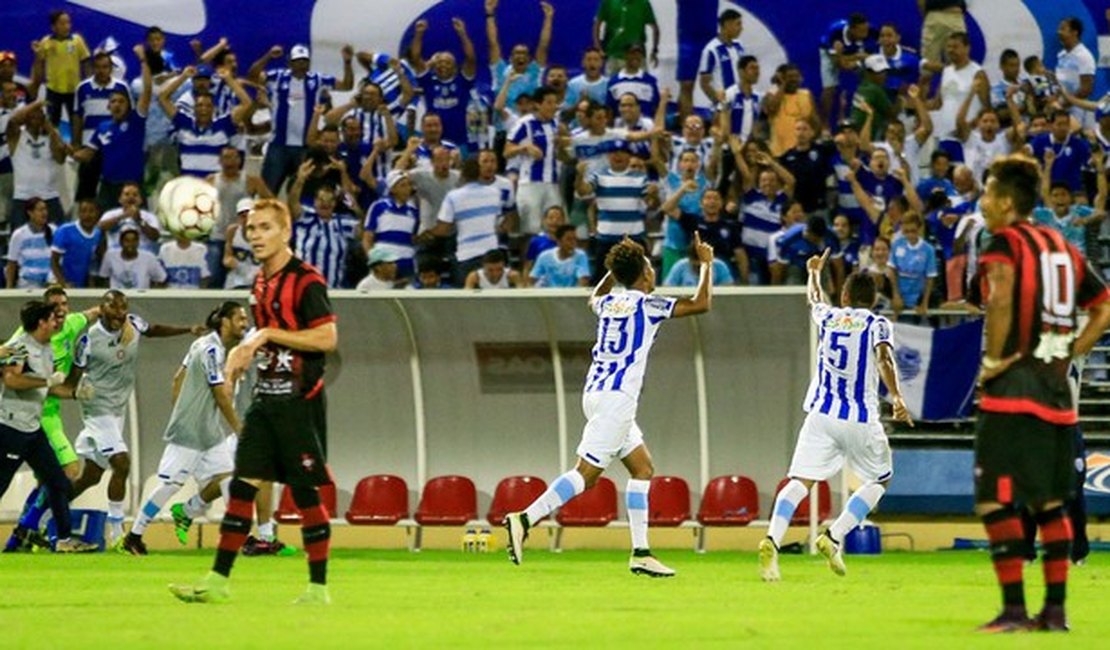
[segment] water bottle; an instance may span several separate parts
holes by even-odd
[[[467,529],[462,539],[462,551],[468,553],[476,552],[478,541],[478,537],[474,528]]]
[[[489,541],[491,533],[489,528],[482,528],[477,537],[477,552],[481,553],[485,553],[489,552]]]

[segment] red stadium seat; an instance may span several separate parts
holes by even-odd
[[[697,517],[698,522],[706,526],[745,526],[759,517],[759,497],[756,485],[749,477],[735,475],[715,477],[706,486]]]
[[[302,517],[299,510],[296,506],[289,486],[284,486],[278,508],[274,511],[274,519],[281,523],[300,523]],[[337,512],[337,495],[334,483],[329,483],[318,487],[321,503],[325,509],[325,513],[329,519]]]
[[[351,525],[393,525],[409,516],[409,497],[407,485],[401,477],[390,475],[373,475],[361,479],[355,489],[351,504],[345,518]]]
[[[616,520],[618,515],[617,504],[617,492],[614,483],[607,478],[601,477],[593,488],[589,489],[567,502],[559,511],[556,517],[557,522],[562,526],[585,527],[603,527]]]
[[[527,476],[513,476],[501,480],[495,490],[486,519],[493,526],[501,525],[506,515],[510,513],[522,510],[529,505],[545,491],[547,486],[543,480],[535,477]]]
[[[652,478],[649,493],[649,507],[648,522],[650,526],[677,527],[690,518],[690,494],[689,487],[686,481],[680,477],[664,476]]]
[[[831,513],[831,493],[829,485],[825,480],[818,483],[818,521],[822,521],[828,519]],[[807,495],[799,504],[791,520],[791,525],[800,526],[808,525],[809,521],[809,498]],[[779,482],[775,495],[789,482],[790,478],[786,478]]]
[[[424,487],[420,503],[414,517],[419,524],[427,526],[441,526],[464,525],[469,521],[477,518],[477,495],[475,485],[468,477],[449,475],[430,479]]]

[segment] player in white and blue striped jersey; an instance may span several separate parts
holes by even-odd
[[[608,272],[592,293],[589,303],[598,320],[597,336],[582,402],[587,421],[577,452],[577,466],[555,479],[544,493],[523,511],[509,514],[505,521],[509,539],[508,549],[511,560],[517,565],[522,561],[523,543],[530,527],[594,484],[612,461],[618,457],[630,473],[625,495],[633,552],[628,566],[633,573],[659,577],[673,576],[675,572],[651,555],[647,539],[648,495],[653,469],[652,460],[635,419],[649,354],[663,320],[706,313],[711,308],[712,286],[709,271],[713,257],[713,248],[694,235],[702,270],[697,290],[692,298],[677,299],[652,295],[655,285],[655,274],[642,246],[627,238],[611,249],[604,262]],[[617,283],[623,286],[623,291],[612,291]]]
[[[894,358],[892,326],[887,318],[872,312],[877,296],[875,281],[868,273],[853,273],[847,278],[841,297],[842,308],[829,306],[821,288],[821,273],[831,251],[827,249],[820,257],[814,256],[807,262],[809,299],[812,319],[819,329],[817,365],[804,405],[807,415],[800,432],[788,476],[791,480],[777,493],[767,538],[759,544],[760,574],[765,581],[779,581],[778,550],[794,512],[816,482],[827,480],[842,469],[847,459],[863,483],[850,497],[840,515],[815,543],[836,575],[846,574],[841,547],[845,535],[864,520],[879,502],[893,473],[890,448],[880,418],[878,389],[880,377],[891,395],[894,418],[913,425],[899,388]]]

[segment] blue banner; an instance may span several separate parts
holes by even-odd
[[[915,419],[930,421],[958,420],[970,417],[982,351],[984,320],[976,320],[952,327],[937,329],[900,324],[894,325],[895,356],[899,371],[902,392],[908,408]]]

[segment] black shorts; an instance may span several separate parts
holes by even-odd
[[[326,410],[323,392],[310,399],[299,398],[283,399],[255,399],[247,410],[235,458],[237,477],[274,481],[293,486],[318,486],[332,483],[332,478],[326,463]]]
[[[1076,471],[1074,447],[1075,427],[1051,424],[1030,415],[980,412],[977,424],[975,448],[975,478],[977,502],[1019,503],[1026,505],[1036,505],[1055,500],[1066,500],[1074,496]]]

